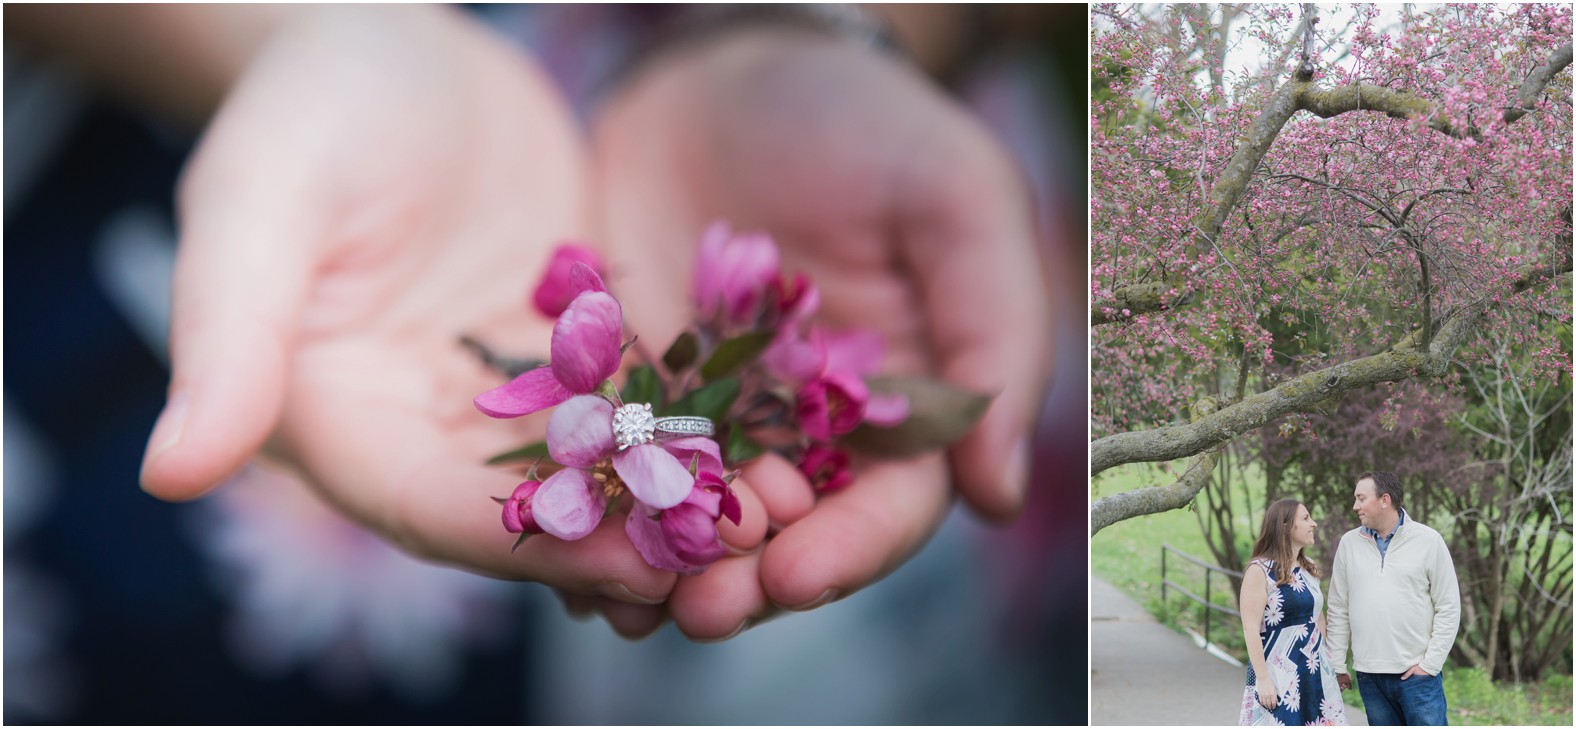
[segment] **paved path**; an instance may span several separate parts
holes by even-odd
[[[1091,695],[1090,714],[1093,725],[1235,725],[1239,713],[1245,672],[1200,649],[1192,639],[1160,624],[1138,604],[1105,581],[1091,576]],[[1364,724],[1361,710],[1348,712],[1353,724]]]

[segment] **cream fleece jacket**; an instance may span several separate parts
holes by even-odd
[[[1346,672],[1347,652],[1350,645],[1355,670],[1369,673],[1402,674],[1416,664],[1433,676],[1440,674],[1459,627],[1460,605],[1459,589],[1453,563],[1441,534],[1408,516],[1391,541],[1383,558],[1372,537],[1355,528],[1345,534],[1339,542],[1332,571],[1327,621],[1331,656],[1338,673]]]

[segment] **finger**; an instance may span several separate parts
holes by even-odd
[[[736,554],[745,553],[754,550],[762,544],[767,532],[767,512],[751,483],[742,478],[734,480],[732,487],[740,502],[740,520],[737,525],[725,517],[717,521],[719,535],[727,549]]]
[[[796,611],[813,608],[853,592],[890,571],[912,555],[938,527],[949,506],[949,492],[940,455],[929,455],[905,461],[880,461],[861,469],[851,485],[822,499],[813,511],[769,541],[763,553],[760,579],[770,601]]]
[[[980,514],[997,519],[1010,518],[1021,508],[1027,486],[1030,430],[1048,378],[1050,323],[1049,305],[1038,259],[1032,213],[1024,186],[1011,175],[985,172],[975,176],[942,174],[936,179],[949,180],[931,194],[911,201],[902,230],[910,265],[918,276],[934,350],[940,355],[940,373],[947,381],[995,398],[979,425],[951,448],[953,474],[961,494]],[[966,155],[1001,158],[999,150],[976,144]],[[960,162],[957,169],[990,169],[989,163],[969,158]]]
[[[293,389],[282,434],[326,499],[418,556],[500,578],[535,581],[569,591],[650,605],[666,599],[676,576],[648,566],[627,539],[624,514],[612,513],[587,537],[570,543],[547,535],[532,536],[511,552],[516,536],[504,530],[496,497],[507,497],[523,477],[483,465],[481,454],[504,449],[491,446],[456,450],[456,439],[471,432],[464,425],[491,436],[497,423],[474,411],[464,415],[459,428],[403,410],[407,403],[390,402],[395,393],[376,390],[357,392],[355,380],[333,381],[332,368],[307,362],[302,368],[300,395]]]
[[[668,602],[669,612],[678,628],[691,639],[702,642],[717,642],[729,639],[741,633],[773,609],[761,587],[759,576],[761,552],[721,559],[699,575],[680,577]]]
[[[317,209],[306,195],[286,184],[199,159],[190,178],[183,182],[180,204],[181,241],[174,275],[171,332],[172,378],[168,401],[149,438],[142,471],[143,488],[159,498],[177,500],[198,497],[241,467],[261,446],[279,417],[290,351],[313,263],[309,245],[322,231]]]
[[[599,610],[616,633],[625,638],[634,641],[644,639],[660,628],[666,619],[666,608],[662,605],[646,605],[634,604],[604,598],[599,600]]]
[[[553,589],[554,594],[560,599],[567,614],[574,619],[582,621],[588,619],[595,613],[597,606],[597,597],[572,593],[557,589]]]
[[[796,522],[811,511],[815,505],[814,490],[799,469],[775,453],[769,451],[745,467],[742,475],[763,505],[766,517],[772,530],[779,531]]]

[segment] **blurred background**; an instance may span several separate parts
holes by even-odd
[[[915,62],[990,126],[1020,163],[1036,198],[1056,319],[1053,381],[1037,432],[1028,509],[1012,528],[988,527],[958,506],[926,548],[891,577],[835,605],[766,623],[723,645],[693,645],[670,625],[639,644],[620,640],[601,620],[571,621],[546,587],[498,582],[414,561],[332,513],[298,484],[251,469],[202,501],[181,505],[160,503],[137,489],[144,442],[165,397],[170,272],[175,252],[173,188],[200,129],[152,114],[134,90],[85,84],[6,14],[4,134],[5,327],[4,404],[4,720],[8,723],[1073,723],[1087,722],[1086,382],[1085,79],[1087,20],[1083,6],[938,6],[881,7]],[[619,58],[678,11],[676,7],[486,5],[465,10],[540,59],[584,117]]]

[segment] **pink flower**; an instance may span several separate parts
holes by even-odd
[[[854,430],[863,420],[865,406],[869,398],[868,388],[860,377],[841,371],[830,371],[802,386],[796,394],[796,414],[801,430],[814,440],[829,441]]]
[[[878,371],[884,354],[884,345],[877,334],[858,330],[829,335],[817,326],[810,326],[805,337],[780,336],[764,354],[762,360],[769,374],[799,386],[796,396],[796,409],[801,429],[814,440],[828,441],[851,431],[862,422],[888,426],[902,422],[908,415],[908,400],[901,394],[871,394],[862,377]]]
[[[694,480],[692,490],[684,502],[663,511],[638,504],[626,520],[626,532],[638,552],[651,566],[683,574],[697,574],[726,554],[717,527],[718,520],[724,516],[736,524],[740,523],[742,510],[736,494],[718,474],[700,470]]]
[[[553,412],[547,427],[547,446],[553,461],[567,467],[545,480],[534,496],[531,512],[542,531],[568,541],[586,537],[601,520],[609,498],[619,495],[626,487],[639,503],[656,510],[677,506],[689,496],[695,479],[679,457],[697,458],[721,470],[720,452],[715,443],[703,438],[686,438],[670,442],[666,447],[676,449],[676,454],[653,442],[619,449],[613,430],[614,407],[602,397],[583,395],[568,399]],[[711,444],[709,450],[697,441]]]
[[[492,417],[509,418],[530,414],[564,402],[575,395],[592,393],[618,370],[621,358],[622,330],[620,305],[610,294],[596,288],[591,288],[576,296],[555,324],[551,340],[551,364],[523,373],[510,382],[476,397],[474,403],[479,410]],[[600,278],[582,263],[575,263],[571,277],[577,277],[588,286],[600,287]]]
[[[505,529],[511,533],[543,534],[532,513],[533,497],[542,485],[541,481],[531,480],[520,484],[508,499],[504,500],[502,518]]]
[[[818,289],[810,279],[802,273],[796,273],[792,280],[780,275],[773,283],[772,289],[775,304],[776,326],[781,330],[795,328],[799,322],[806,320],[818,310],[820,301]]]
[[[845,452],[837,448],[812,442],[799,462],[799,468],[810,481],[813,487],[818,491],[828,492],[840,489],[848,484],[853,479],[848,470],[849,458]]]
[[[532,301],[538,311],[550,318],[558,318],[577,296],[588,289],[584,280],[576,280],[574,264],[581,263],[590,269],[593,275],[603,270],[601,259],[595,251],[586,246],[573,244],[562,244],[555,249],[542,278],[533,293]],[[591,290],[606,291],[598,276]]]
[[[779,280],[779,253],[772,239],[764,234],[749,234],[733,236],[727,223],[719,221],[711,225],[703,234],[695,265],[694,293],[701,319],[709,322],[721,310],[724,322],[736,324],[755,323],[767,290]]]

